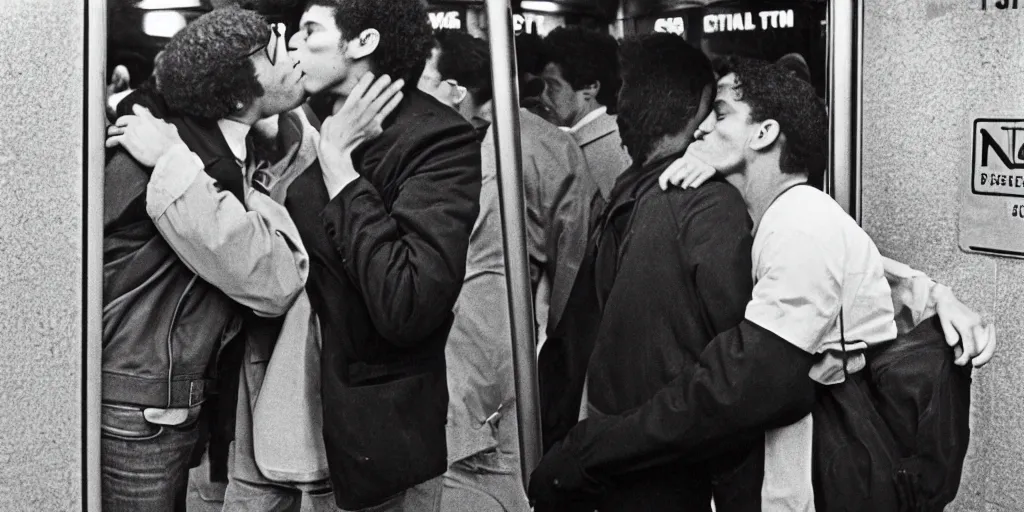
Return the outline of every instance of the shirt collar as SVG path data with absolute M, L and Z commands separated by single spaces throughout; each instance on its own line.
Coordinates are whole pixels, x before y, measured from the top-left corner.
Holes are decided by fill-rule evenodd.
M 217 120 L 217 124 L 224 136 L 226 142 L 233 155 L 241 162 L 245 162 L 247 157 L 246 138 L 251 128 L 251 126 L 228 119 Z
M 583 127 L 603 115 L 607 112 L 607 107 L 602 106 L 585 115 L 580 121 L 570 128 L 561 127 L 561 129 L 570 133 L 575 133 Z

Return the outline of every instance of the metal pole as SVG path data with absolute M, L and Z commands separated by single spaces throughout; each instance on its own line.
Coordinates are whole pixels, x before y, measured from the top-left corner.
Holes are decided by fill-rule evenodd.
M 84 405 L 83 420 L 82 496 L 85 511 L 101 511 L 100 449 L 101 441 L 100 435 L 102 332 L 102 241 L 103 235 L 104 157 L 106 89 L 106 0 L 94 0 L 86 3 L 86 67 L 83 111 L 87 114 L 84 124 L 84 183 L 86 194 L 84 200 L 86 223 L 84 236 L 85 254 L 83 261 L 83 271 L 85 275 L 84 306 L 85 313 L 82 393 Z
M 829 175 L 832 195 L 844 209 L 860 223 L 861 217 L 860 205 L 861 119 L 861 96 L 863 5 L 862 0 L 829 1 L 828 27 L 829 35 L 829 86 L 828 96 L 830 133 L 829 156 Z
M 529 485 L 529 476 L 540 461 L 541 449 L 541 431 L 537 372 L 535 326 L 526 245 L 518 95 L 510 5 L 508 0 L 486 0 L 489 38 L 492 64 L 493 102 L 493 126 L 496 149 L 505 262 L 512 336 L 515 384 L 522 474 L 525 486 Z

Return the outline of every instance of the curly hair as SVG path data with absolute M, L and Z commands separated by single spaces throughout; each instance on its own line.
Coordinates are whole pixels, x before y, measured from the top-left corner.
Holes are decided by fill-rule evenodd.
M 160 92 L 171 109 L 190 116 L 208 120 L 222 119 L 236 110 L 238 104 L 247 105 L 265 93 L 255 75 L 255 68 L 246 55 L 268 42 L 271 32 L 269 26 L 259 14 L 234 7 L 213 10 L 202 16 L 174 35 L 163 51 L 155 73 Z
M 491 80 L 490 57 L 488 43 L 467 33 L 457 30 L 439 30 L 435 32 L 435 37 L 440 53 L 437 64 L 438 72 L 442 79 L 453 79 L 472 92 L 476 101 L 481 104 L 490 100 L 493 95 Z
M 322 6 L 334 9 L 335 21 L 344 41 L 357 37 L 364 30 L 375 29 L 381 34 L 377 49 L 372 54 L 371 59 L 378 73 L 391 75 L 392 79 L 404 78 L 407 87 L 415 88 L 434 45 L 434 39 L 427 12 L 423 0 L 311 0 L 307 6 Z
M 562 75 L 574 90 L 579 90 L 595 82 L 600 82 L 600 89 L 596 98 L 597 102 L 607 107 L 610 113 L 615 113 L 617 106 L 617 96 L 621 82 L 619 74 L 619 63 L 616 57 L 619 45 L 615 38 L 609 34 L 579 27 L 557 27 L 545 36 L 542 56 L 549 62 L 557 64 L 561 69 Z
M 693 118 L 698 115 L 704 90 L 715 83 L 711 62 L 703 53 L 675 34 L 655 33 L 630 38 L 623 42 L 619 57 L 621 63 L 623 84 L 619 100 L 619 114 L 617 120 L 623 142 L 634 161 L 643 163 L 659 141 L 666 136 L 680 133 Z
M 736 77 L 738 99 L 749 106 L 751 121 L 758 122 L 770 119 L 777 121 L 781 132 L 785 137 L 779 164 L 782 172 L 787 174 L 806 173 L 812 184 L 820 183 L 827 163 L 827 139 L 828 121 L 825 106 L 812 85 L 794 75 L 784 67 L 760 60 L 738 57 L 732 57 L 724 60 L 720 69 L 721 77 L 731 73 Z

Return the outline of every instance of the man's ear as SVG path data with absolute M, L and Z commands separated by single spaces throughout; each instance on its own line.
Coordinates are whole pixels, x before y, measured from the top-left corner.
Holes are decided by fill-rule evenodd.
M 349 41 L 346 47 L 346 53 L 348 57 L 357 60 L 369 56 L 378 48 L 380 41 L 380 34 L 378 30 L 371 28 L 362 31 L 359 36 Z
M 781 130 L 778 122 L 772 119 L 768 119 L 760 123 L 750 143 L 750 148 L 759 151 L 765 150 L 769 148 L 780 138 Z
M 583 94 L 584 99 L 590 100 L 596 98 L 596 97 L 600 91 L 601 85 L 600 81 L 595 81 L 595 82 L 584 87 L 581 91 Z
M 456 84 L 451 87 L 450 97 L 453 104 L 458 105 L 464 101 L 468 95 L 468 91 L 466 87 Z

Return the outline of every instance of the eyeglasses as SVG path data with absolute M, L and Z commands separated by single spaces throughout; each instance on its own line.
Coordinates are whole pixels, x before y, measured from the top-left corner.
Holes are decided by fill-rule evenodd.
M 273 36 L 272 39 L 265 44 L 259 46 L 244 56 L 246 58 L 253 56 L 261 50 L 266 50 L 266 55 L 271 65 L 276 65 L 276 56 L 281 35 L 279 27 L 277 23 L 269 25 Z
M 429 87 L 435 89 L 443 83 L 445 83 L 452 87 L 458 87 L 458 82 L 452 79 L 448 79 L 442 80 L 440 76 L 423 74 L 420 79 L 420 83 Z

